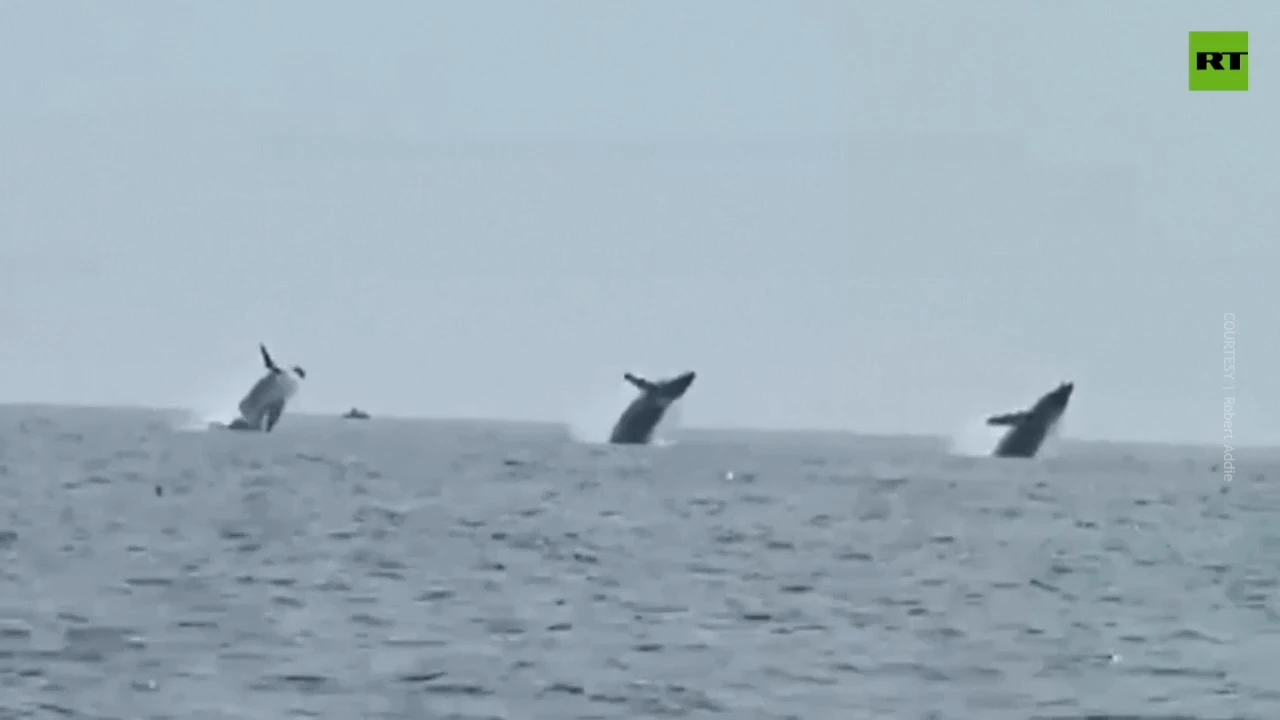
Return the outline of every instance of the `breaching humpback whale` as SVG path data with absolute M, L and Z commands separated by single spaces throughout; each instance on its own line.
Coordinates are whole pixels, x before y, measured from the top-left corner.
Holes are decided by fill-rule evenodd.
M 296 393 L 299 387 L 299 381 L 306 378 L 305 370 L 296 365 L 287 372 L 276 364 L 263 344 L 259 345 L 264 365 L 268 372 L 259 379 L 238 405 L 240 416 L 227 427 L 234 430 L 249 430 L 271 432 L 283 414 L 286 404 Z
M 1031 458 L 1035 456 L 1049 432 L 1060 420 L 1064 414 L 1073 392 L 1074 386 L 1073 382 L 1063 382 L 1055 389 L 1045 394 L 1029 409 L 990 417 L 986 423 L 991 426 L 1009 427 L 1010 429 L 1000 441 L 993 453 L 994 457 L 1017 458 Z
M 649 442 L 655 429 L 672 403 L 681 398 L 687 391 L 696 377 L 696 373 L 691 371 L 668 380 L 653 382 L 629 373 L 624 374 L 624 378 L 641 391 L 641 395 L 631 402 L 622 414 L 611 432 L 610 442 L 617 444 L 645 444 Z

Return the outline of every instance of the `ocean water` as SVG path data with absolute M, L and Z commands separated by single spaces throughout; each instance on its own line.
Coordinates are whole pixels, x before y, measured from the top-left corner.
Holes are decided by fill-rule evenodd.
M 1276 581 L 1280 566 L 1276 455 L 1245 453 L 1233 483 L 1222 482 L 1220 449 L 1065 445 L 1055 457 L 1029 462 L 949 455 L 940 441 L 829 435 L 687 432 L 669 447 L 609 447 L 576 443 L 558 427 L 431 421 L 347 421 L 286 416 L 276 433 L 180 432 L 174 417 L 146 411 L 6 407 L 0 415 L 0 718 L 493 718 L 566 720 L 576 718 L 906 718 L 1280 717 Z

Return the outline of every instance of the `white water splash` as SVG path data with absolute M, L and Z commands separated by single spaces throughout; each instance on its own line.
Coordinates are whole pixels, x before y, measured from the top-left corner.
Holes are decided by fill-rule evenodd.
M 670 405 L 662 419 L 654 430 L 653 437 L 651 444 L 662 447 L 669 447 L 679 443 L 674 437 L 682 423 L 683 417 L 683 398 Z
M 994 450 L 996 445 L 1008 428 L 997 428 L 986 424 L 986 416 L 968 419 L 960 428 L 950 434 L 948 452 L 953 455 L 972 457 L 989 456 Z
M 586 390 L 585 395 L 570 409 L 566 423 L 571 437 L 578 442 L 590 444 L 606 444 L 613 426 L 624 409 L 636 396 L 636 389 L 630 384 L 620 380 L 620 374 L 611 372 L 607 375 L 598 373 Z
M 207 431 L 212 423 L 216 421 L 212 418 L 205 418 L 199 413 L 190 409 L 186 409 L 183 414 L 175 419 L 170 428 L 173 432 L 180 433 L 191 433 Z
M 1061 451 L 1061 441 L 1063 428 L 1066 419 L 1064 415 L 1055 425 L 1050 428 L 1040 449 L 1037 454 L 1037 457 L 1057 457 Z
M 244 368 L 240 368 L 236 371 L 227 371 L 211 378 L 207 376 L 196 379 L 185 408 L 187 417 L 176 420 L 173 429 L 178 432 L 203 432 L 209 430 L 211 426 L 226 425 L 239 417 L 238 405 L 246 390 L 254 385 L 257 378 L 253 375 L 247 375 Z

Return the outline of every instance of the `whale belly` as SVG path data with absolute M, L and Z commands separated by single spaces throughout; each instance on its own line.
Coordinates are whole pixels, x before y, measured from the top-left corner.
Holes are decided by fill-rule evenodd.
M 240 414 L 247 424 L 254 428 L 261 428 L 264 420 L 271 416 L 273 424 L 283 412 L 284 407 L 297 391 L 299 383 L 283 373 L 269 373 L 257 382 L 239 404 Z

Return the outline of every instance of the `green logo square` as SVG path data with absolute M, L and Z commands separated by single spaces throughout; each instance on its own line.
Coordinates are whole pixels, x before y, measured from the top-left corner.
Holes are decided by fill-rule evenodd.
M 1249 85 L 1248 32 L 1203 32 L 1191 31 L 1190 36 L 1190 78 L 1189 87 L 1191 91 L 1247 91 Z

